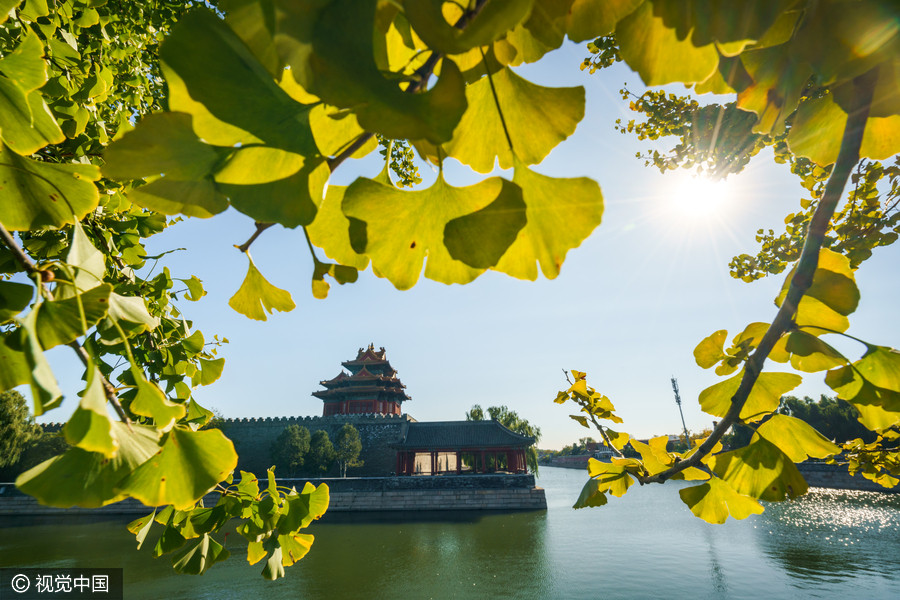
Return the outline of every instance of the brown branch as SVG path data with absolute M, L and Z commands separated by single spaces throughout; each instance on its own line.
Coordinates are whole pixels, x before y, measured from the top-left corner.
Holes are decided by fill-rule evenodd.
M 38 283 L 51 299 L 52 296 L 40 277 L 40 270 L 14 239 L 4 226 L 0 223 L 0 237 L 26 271 L 31 275 L 38 274 Z M 120 403 L 115 388 L 101 373 L 100 375 L 105 394 L 121 421 L 130 427 L 131 422 Z M 76 339 L 68 344 L 76 353 L 86 367 L 90 359 L 85 349 Z
M 859 160 L 859 153 L 874 90 L 875 72 L 871 71 L 854 79 L 853 84 L 855 88 L 854 105 L 848 116 L 843 135 L 838 156 L 822 197 L 809 225 L 804 246 L 787 294 L 779 310 L 753 354 L 748 358 L 738 390 L 731 399 L 731 407 L 724 417 L 692 456 L 653 476 L 640 478 L 641 483 L 663 482 L 689 467 L 698 467 L 732 425 L 740 420 L 739 416 L 762 370 L 764 363 L 775 344 L 793 326 L 793 318 L 801 299 L 811 285 L 818 263 L 818 257 L 830 222 L 853 168 Z
M 275 224 L 273 223 L 267 223 L 255 222 L 256 229 L 249 239 L 241 245 L 236 245 L 235 247 L 242 252 L 245 253 L 247 252 L 250 246 L 263 232 Z

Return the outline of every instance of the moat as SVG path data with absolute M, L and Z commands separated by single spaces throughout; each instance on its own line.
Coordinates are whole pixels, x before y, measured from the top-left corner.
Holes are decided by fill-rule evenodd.
M 248 598 L 264 595 L 269 598 L 456 598 L 752 598 L 894 598 L 900 579 L 900 495 L 816 489 L 796 502 L 767 505 L 765 514 L 715 527 L 693 517 L 678 498 L 678 482 L 634 490 L 600 509 L 570 509 L 587 475 L 583 471 L 542 467 L 537 484 L 546 489 L 548 511 L 494 513 L 479 511 L 430 513 L 411 520 L 396 514 L 345 513 L 310 527 L 317 539 L 310 554 L 287 572 L 286 579 L 270 583 L 259 576 L 260 565 L 248 566 L 240 536 L 227 536 L 231 558 L 201 577 L 175 575 L 166 559 L 153 560 L 147 547 L 138 552 L 124 526 L 129 516 L 100 521 L 78 517 L 0 518 L 0 566 L 39 566 L 124 567 L 126 598 Z

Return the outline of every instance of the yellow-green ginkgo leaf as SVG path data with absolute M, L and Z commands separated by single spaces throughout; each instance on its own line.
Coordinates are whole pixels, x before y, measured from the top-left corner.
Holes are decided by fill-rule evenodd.
M 38 337 L 36 323 L 38 311 L 32 309 L 19 323 L 19 332 L 23 354 L 29 373 L 27 380 L 31 387 L 33 405 L 35 416 L 39 416 L 48 410 L 55 408 L 62 403 L 62 394 L 51 367 L 45 356 Z
M 340 264 L 363 270 L 368 266 L 369 260 L 366 255 L 357 253 L 352 247 L 350 238 L 351 220 L 346 217 L 341 209 L 346 189 L 346 186 L 329 185 L 323 199 L 316 212 L 315 220 L 306 227 L 307 236 L 313 245 L 322 249 L 328 257 L 336 261 Z
M 791 354 L 791 365 L 798 370 L 811 373 L 831 369 L 840 365 L 847 364 L 847 360 L 836 350 L 816 336 L 801 330 L 795 330 L 789 334 L 785 349 Z
M 220 358 L 208 360 L 200 358 L 199 360 L 202 370 L 201 372 L 200 385 L 208 385 L 215 382 L 220 378 L 224 368 L 225 360 L 224 358 Z
M 122 423 L 113 422 L 113 434 L 120 446 L 112 458 L 78 448 L 71 448 L 64 453 L 46 461 L 18 476 L 16 486 L 19 490 L 38 499 L 41 504 L 63 508 L 67 508 L 75 505 L 87 508 L 97 508 L 123 499 L 127 495 L 116 489 L 117 484 L 137 467 L 158 451 L 158 433 L 155 428 L 133 424 L 129 427 Z
M 508 181 L 495 177 L 465 188 L 456 188 L 447 184 L 441 172 L 434 185 L 425 190 L 405 191 L 364 178 L 358 179 L 345 191 L 343 205 L 344 215 L 365 222 L 367 241 L 365 250 L 378 274 L 388 279 L 399 289 L 409 289 L 417 282 L 426 258 L 425 277 L 444 283 L 469 283 L 484 271 L 474 268 L 452 257 L 444 243 L 446 226 L 450 221 L 482 210 L 509 193 L 518 193 L 518 189 Z
M 527 223 L 494 269 L 520 279 L 537 280 L 538 264 L 545 278 L 552 279 L 558 276 L 567 252 L 579 246 L 601 222 L 603 211 L 603 198 L 599 185 L 589 178 L 554 178 L 539 174 L 518 164 L 512 181 L 521 187 L 526 207 Z
M 98 189 L 93 182 L 100 178 L 100 171 L 96 166 L 77 164 L 56 164 L 34 160 L 20 155 L 10 149 L 4 144 L 0 144 L 0 188 L 3 192 L 3 200 L 0 204 L 0 222 L 9 230 L 35 230 L 47 227 L 57 228 L 80 219 L 97 206 L 99 199 Z
M 760 374 L 749 395 L 740 413 L 739 417 L 742 421 L 751 422 L 759 419 L 778 408 L 781 396 L 798 386 L 803 379 L 794 373 L 779 373 L 765 372 Z M 702 391 L 699 397 L 700 406 L 703 411 L 714 416 L 725 417 L 731 406 L 731 400 L 737 391 L 744 374 L 743 368 L 736 376 L 716 384 Z
M 276 287 L 267 281 L 255 266 L 248 252 L 247 254 L 249 262 L 248 271 L 241 286 L 235 294 L 229 301 L 229 305 L 236 311 L 252 319 L 263 321 L 267 320 L 267 314 L 274 311 L 289 312 L 296 307 L 289 292 Z
M 228 200 L 217 190 L 215 185 L 212 181 L 205 179 L 194 181 L 181 181 L 163 177 L 128 192 L 128 199 L 139 206 L 167 215 L 183 214 L 187 216 L 202 218 L 208 218 L 220 213 L 228 208 Z
M 819 458 L 826 458 L 840 452 L 840 447 L 828 440 L 816 430 L 803 420 L 786 415 L 776 414 L 758 427 L 757 432 L 760 436 L 777 446 L 795 463 L 804 462 L 808 457 Z
M 701 485 L 684 488 L 679 491 L 679 495 L 694 515 L 710 523 L 719 524 L 724 523 L 730 515 L 737 520 L 742 520 L 753 514 L 761 514 L 764 510 L 762 505 L 754 499 L 738 493 L 725 482 L 717 478 L 713 478 Z
M 605 492 L 603 483 L 596 479 L 589 479 L 585 484 L 578 498 L 573 506 L 574 510 L 587 507 L 595 507 L 604 505 L 608 503 L 608 499 Z
M 796 4 L 795 0 L 758 0 L 751 5 L 747 4 L 736 5 L 720 0 L 652 0 L 654 14 L 662 18 L 667 27 L 674 28 L 678 39 L 685 39 L 689 36 L 694 45 L 701 46 L 716 42 L 721 45 L 739 42 L 745 43 L 758 40 L 769 30 L 783 12 Z
M 185 406 L 171 402 L 156 385 L 146 380 L 138 367 L 132 367 L 131 372 L 135 382 L 137 392 L 129 407 L 134 414 L 153 418 L 157 429 L 164 431 L 169 430 L 177 420 L 181 419 L 185 414 Z
M 71 446 L 80 448 L 89 452 L 99 453 L 111 459 L 117 452 L 119 445 L 117 440 L 113 436 L 112 424 L 107 409 L 107 399 L 102 382 L 102 377 L 99 370 L 91 363 L 88 367 L 87 384 L 78 407 L 63 428 L 63 432 L 67 441 Z
M 87 333 L 87 330 L 106 316 L 109 306 L 109 298 L 112 288 L 108 283 L 95 287 L 82 294 L 65 299 L 42 302 L 37 309 L 36 329 L 42 348 L 47 349 L 60 345 L 67 344 Z
M 641 456 L 644 467 L 650 475 L 654 475 L 667 469 L 671 464 L 669 457 L 664 458 L 657 453 L 649 445 L 632 438 L 629 443 Z
M 836 392 L 840 398 L 850 403 L 859 413 L 859 421 L 869 429 L 880 431 L 896 425 L 900 422 L 900 393 L 889 389 L 877 387 L 862 377 L 851 366 L 843 366 L 828 372 L 825 379 L 826 384 Z
M 65 136 L 56 121 L 41 94 L 35 91 L 27 92 L 14 82 L 0 75 L 0 140 L 18 154 L 29 155 L 49 144 L 65 141 Z
M 466 87 L 466 96 L 469 106 L 454 133 L 454 137 L 443 147 L 448 155 L 482 173 L 493 171 L 496 157 L 502 169 L 511 168 L 515 162 L 503 128 L 504 121 L 517 159 L 527 165 L 540 163 L 552 149 L 572 134 L 583 117 L 585 104 L 584 87 L 550 88 L 533 84 L 507 68 Z M 491 87 L 491 82 L 497 93 L 496 102 Z M 535 123 L 542 123 L 540 128 L 535 128 Z M 501 122 L 500 110 L 504 118 Z
M 654 16 L 653 1 L 644 3 L 617 24 L 615 33 L 622 57 L 631 68 L 638 72 L 646 86 L 661 85 L 675 82 L 692 83 L 706 81 L 718 67 L 719 56 L 714 44 L 697 47 L 690 40 L 678 38 L 674 29 L 667 28 L 661 17 Z
M 342 110 L 319 103 L 310 111 L 309 120 L 313 136 L 320 151 L 324 156 L 333 156 L 339 154 L 366 133 L 359 125 L 355 116 L 350 110 Z M 350 158 L 361 158 L 367 155 L 378 146 L 375 136 L 370 136 L 369 140 L 358 150 L 352 154 Z
M 469 20 L 464 29 L 455 27 L 444 17 L 445 0 L 405 0 L 403 4 L 405 16 L 421 39 L 433 50 L 446 54 L 461 54 L 473 48 L 490 44 L 501 37 L 526 17 L 534 4 L 534 0 L 508 0 L 504 2 L 489 2 Z
M 618 22 L 635 10 L 644 0 L 608 0 L 604 2 L 596 2 L 592 0 L 574 0 L 569 9 L 566 21 L 566 33 L 571 41 L 578 43 L 611 33 Z
M 225 22 L 211 11 L 198 8 L 181 17 L 160 48 L 160 56 L 169 69 L 180 77 L 190 97 L 202 105 L 216 119 L 229 125 L 227 130 L 197 111 L 202 122 L 195 131 L 209 143 L 221 143 L 247 132 L 265 144 L 308 157 L 318 154 L 309 125 L 308 116 L 311 107 L 296 101 L 276 83 L 273 77 Z M 242 137 L 228 145 L 249 143 L 249 139 Z
M 811 285 L 799 302 L 797 312 L 794 318 L 795 323 L 800 326 L 818 327 L 839 332 L 846 330 L 850 325 L 846 317 L 856 309 L 860 297 L 853 273 L 849 266 L 849 260 L 844 256 L 827 249 L 821 249 L 817 267 Z M 796 271 L 795 266 L 788 275 L 776 300 L 776 305 L 781 305 L 788 293 L 790 284 Z
M 278 536 L 278 540 L 282 550 L 282 565 L 286 567 L 292 565 L 296 562 L 304 557 L 309 551 L 314 541 L 314 536 L 310 534 L 289 533 Z
M 183 79 L 174 70 L 162 61 L 161 66 L 163 76 L 167 83 L 169 111 L 180 113 L 185 113 L 191 115 L 191 127 L 198 138 L 207 143 L 215 146 L 232 147 L 237 145 L 258 144 L 263 142 L 258 137 L 230 123 L 220 120 L 207 109 L 205 105 L 191 98 Z
M 27 284 L 7 281 L 0 281 L 0 323 L 6 322 L 14 317 L 27 307 L 30 303 L 35 291 L 35 287 Z
M 21 43 L 11 52 L 0 59 L 0 72 L 26 92 L 30 92 L 39 88 L 47 82 L 47 63 L 44 59 L 44 46 L 37 34 L 29 29 L 25 29 L 25 35 Z
M 589 459 L 588 470 L 590 476 L 595 480 L 599 482 L 599 491 L 608 492 L 617 497 L 622 497 L 634 482 L 634 480 L 628 472 L 628 466 L 623 464 L 606 463 L 593 459 Z
M 693 353 L 697 364 L 702 368 L 707 369 L 713 366 L 725 356 L 723 349 L 725 340 L 727 336 L 727 330 L 718 330 L 702 340 L 696 347 Z
M 422 93 L 408 93 L 394 81 L 384 77 L 374 60 L 373 33 L 377 4 L 376 0 L 334 0 L 320 10 L 311 33 L 312 52 L 298 52 L 291 55 L 291 72 L 304 87 L 327 103 L 339 107 L 353 109 L 361 127 L 368 131 L 380 133 L 392 139 L 426 139 L 436 145 L 449 141 L 466 107 L 465 83 L 459 70 L 452 60 L 444 59 L 440 67 L 440 76 L 434 86 Z M 304 34 L 300 32 L 296 39 L 300 42 Z M 353 14 L 355 18 L 347 19 L 347 14 Z
M 218 430 L 192 431 L 175 428 L 169 432 L 159 452 L 154 455 L 138 467 L 118 485 L 119 491 L 135 498 L 149 506 L 172 504 L 175 509 L 182 510 L 190 508 L 212 488 L 231 474 L 237 464 L 237 456 L 232 443 Z
M 791 459 L 775 445 L 755 434 L 749 445 L 740 449 L 716 455 L 710 463 L 713 472 L 727 482 L 737 493 L 767 501 L 781 501 L 787 498 L 793 499 L 806 493 L 808 487 L 806 482 Z
M 805 100 L 800 106 L 793 121 L 787 140 L 789 147 L 794 154 L 808 158 L 821 166 L 832 164 L 836 161 L 840 144 L 848 115 L 835 103 L 831 93 L 824 96 Z M 876 160 L 883 160 L 889 158 L 900 151 L 900 115 L 867 119 L 860 148 L 860 156 Z
M 316 207 L 321 201 L 323 190 L 330 173 L 327 163 L 320 158 L 309 160 L 303 158 L 299 171 L 282 179 L 251 185 L 232 184 L 221 182 L 217 183 L 217 188 L 229 197 L 232 207 L 260 222 L 275 222 L 287 227 L 294 227 L 311 223 L 315 217 Z M 267 169 L 265 161 L 259 164 L 261 170 Z M 262 156 L 272 153 L 266 151 Z M 234 177 L 235 182 L 241 179 Z
M 880 388 L 891 390 L 895 392 L 900 392 L 900 352 L 892 348 L 880 346 L 867 345 L 867 351 L 863 358 L 854 363 L 856 370 L 870 383 Z

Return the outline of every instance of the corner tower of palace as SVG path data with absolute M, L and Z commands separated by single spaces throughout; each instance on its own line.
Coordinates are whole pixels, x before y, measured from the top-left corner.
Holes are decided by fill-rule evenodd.
M 312 395 L 323 400 L 323 416 L 342 414 L 375 414 L 400 415 L 402 412 L 401 403 L 411 399 L 404 391 L 405 387 L 396 376 L 396 370 L 392 368 L 385 356 L 385 350 L 382 346 L 377 352 L 371 343 L 366 349 L 360 348 L 355 359 L 343 362 L 342 365 L 350 374 L 343 370 L 334 378 L 319 383 L 327 389 L 313 392 Z

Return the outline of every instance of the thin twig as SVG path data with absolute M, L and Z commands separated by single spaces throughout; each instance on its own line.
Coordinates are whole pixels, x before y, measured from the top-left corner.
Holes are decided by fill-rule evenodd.
M 241 245 L 235 247 L 242 252 L 245 253 L 247 252 L 250 246 L 263 232 L 275 224 L 273 223 L 267 223 L 255 222 L 256 229 L 249 239 Z
M 640 478 L 641 483 L 663 482 L 687 468 L 700 466 L 702 459 L 711 453 L 716 445 L 732 425 L 740 420 L 739 416 L 762 370 L 764 363 L 775 344 L 793 326 L 793 319 L 800 301 L 811 285 L 818 263 L 818 257 L 830 222 L 853 168 L 859 160 L 860 146 L 868 117 L 875 83 L 875 73 L 871 71 L 854 79 L 853 84 L 855 88 L 854 108 L 850 111 L 843 134 L 838 157 L 826 185 L 824 194 L 810 222 L 801 256 L 787 294 L 777 314 L 754 352 L 748 360 L 738 389 L 731 399 L 731 407 L 724 417 L 692 456 L 653 476 Z

